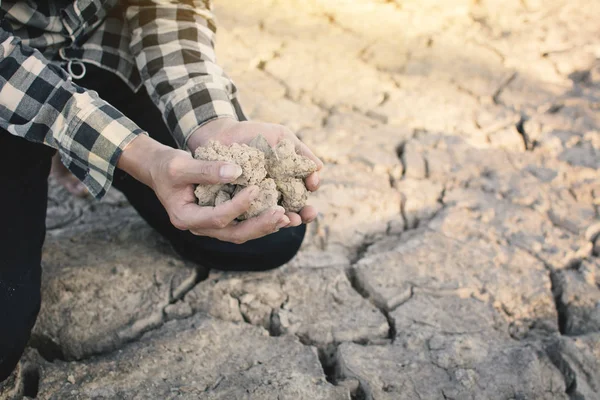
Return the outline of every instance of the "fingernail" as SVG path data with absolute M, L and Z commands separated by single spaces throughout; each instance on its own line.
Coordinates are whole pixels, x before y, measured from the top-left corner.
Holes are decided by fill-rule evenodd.
M 233 164 L 227 164 L 222 166 L 221 165 L 219 173 L 221 178 L 225 180 L 233 180 L 240 176 L 242 174 L 242 170 L 240 166 Z
M 289 218 L 286 216 L 285 216 L 281 219 L 280 219 L 277 225 L 277 229 L 280 229 L 288 225 L 290 222 Z
M 283 207 L 279 206 L 276 206 L 271 208 L 272 212 L 272 215 L 276 215 L 278 213 L 285 212 L 285 209 Z

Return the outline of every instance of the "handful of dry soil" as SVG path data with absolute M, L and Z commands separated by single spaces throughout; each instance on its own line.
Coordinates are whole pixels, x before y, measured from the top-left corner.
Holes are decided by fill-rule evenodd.
M 278 205 L 283 206 L 286 211 L 297 212 L 303 208 L 307 201 L 308 193 L 303 180 L 318 168 L 312 160 L 296 153 L 294 145 L 290 140 L 281 140 L 274 149 L 270 146 L 264 137 L 259 135 L 248 145 L 235 143 L 227 147 L 216 141 L 209 142 L 207 146 L 196 148 L 194 158 L 205 161 L 225 161 L 234 163 L 242 167 L 242 173 L 232 184 L 198 185 L 194 191 L 200 206 L 214 206 L 228 201 L 246 186 L 257 185 L 260 190 L 258 195 L 246 213 L 238 218 L 242 220 L 256 216 L 268 208 Z

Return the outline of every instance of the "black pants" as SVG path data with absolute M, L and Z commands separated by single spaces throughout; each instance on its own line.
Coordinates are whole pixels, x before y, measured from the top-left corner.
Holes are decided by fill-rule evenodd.
M 45 234 L 45 220 L 47 201 L 47 180 L 54 150 L 43 145 L 32 143 L 0 129 L 0 382 L 8 377 L 18 361 L 26 345 L 40 308 L 41 252 Z M 255 271 L 275 268 L 290 260 L 298 251 L 305 233 L 305 226 L 283 229 L 274 234 L 239 245 L 223 242 L 212 238 L 195 236 L 188 232 L 181 231 L 172 226 L 166 212 L 151 189 L 117 169 L 113 185 L 124 194 L 136 210 L 150 225 L 167 239 L 182 257 L 212 269 L 243 271 Z M 171 137 L 158 111 L 144 90 L 135 94 L 117 77 L 98 68 L 87 66 L 88 72 L 83 79 L 76 81 L 79 85 L 98 92 L 100 96 L 120 110 L 154 138 L 162 143 L 175 147 L 175 142 Z

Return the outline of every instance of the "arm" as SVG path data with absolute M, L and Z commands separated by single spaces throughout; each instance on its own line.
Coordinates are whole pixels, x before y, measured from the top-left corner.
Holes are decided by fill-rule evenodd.
M 39 142 L 58 149 L 64 164 L 85 184 L 94 196 L 102 197 L 111 185 L 114 169 L 123 148 L 143 131 L 111 106 L 102 100 L 93 92 L 89 92 L 72 83 L 67 74 L 61 69 L 49 64 L 40 52 L 23 45 L 19 39 L 0 27 L 0 126 L 12 134 L 34 142 Z
M 213 139 L 229 144 L 233 142 L 248 143 L 258 134 L 263 134 L 272 145 L 285 137 L 295 142 L 298 151 L 314 160 L 320 170 L 322 162 L 288 129 L 283 126 L 256 122 L 238 122 L 238 113 L 242 113 L 237 102 L 235 86 L 216 63 L 214 48 L 215 23 L 209 0 L 185 1 L 153 0 L 129 0 L 126 15 L 132 38 L 131 48 L 148 92 L 163 113 L 164 118 L 180 148 L 194 149 Z M 312 221 L 318 212 L 312 207 L 308 206 L 299 213 L 287 213 L 291 221 L 290 226 Z M 319 187 L 319 175 L 315 172 L 305 180 L 307 188 L 313 191 Z
M 236 217 L 246 212 L 256 194 L 256 187 L 248 188 L 231 201 L 217 207 L 201 207 L 196 204 L 193 192 L 194 184 L 225 183 L 235 180 L 241 173 L 241 168 L 233 164 L 202 162 L 193 159 L 187 152 L 170 148 L 148 137 L 131 121 L 95 94 L 73 84 L 63 70 L 48 63 L 39 52 L 22 45 L 19 39 L 0 29 L 0 126 L 13 134 L 57 148 L 67 166 L 90 190 L 93 195 L 102 198 L 111 184 L 114 170 L 117 166 L 153 189 L 177 228 L 191 231 L 195 234 L 214 237 L 223 240 L 240 243 L 269 234 L 290 223 L 281 207 L 277 207 L 256 218 L 237 224 L 231 224 Z
M 238 120 L 239 106 L 235 97 L 236 87 L 217 64 L 214 49 L 215 21 L 209 5 L 210 1 L 129 0 L 126 12 L 126 18 L 131 34 L 131 51 L 134 56 L 143 81 L 148 92 L 161 111 L 166 122 L 180 148 L 185 148 L 190 135 L 199 127 L 212 120 L 223 118 Z

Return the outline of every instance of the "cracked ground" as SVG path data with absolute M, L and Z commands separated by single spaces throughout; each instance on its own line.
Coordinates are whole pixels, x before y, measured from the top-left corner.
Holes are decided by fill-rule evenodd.
M 251 118 L 288 125 L 325 161 L 321 188 L 309 200 L 322 211 L 295 260 L 275 271 L 254 274 L 206 272 L 180 260 L 115 190 L 102 202 L 73 199 L 53 183 L 49 202 L 47 239 L 44 251 L 43 304 L 31 343 L 16 372 L 0 391 L 0 400 L 33 397 L 48 399 L 600 399 L 600 2 L 584 0 L 261 0 L 253 1 L 229 0 L 216 6 L 220 24 L 217 47 L 220 62 L 237 83 L 246 112 Z

